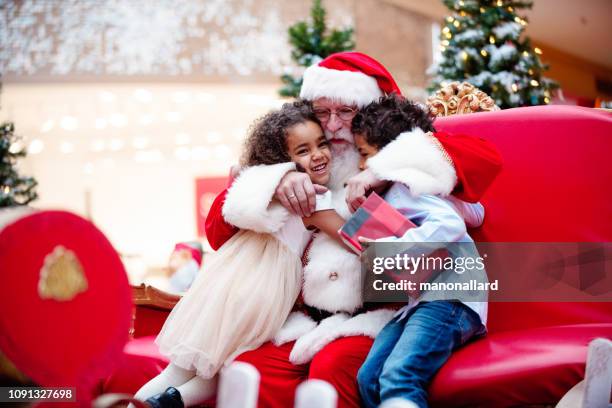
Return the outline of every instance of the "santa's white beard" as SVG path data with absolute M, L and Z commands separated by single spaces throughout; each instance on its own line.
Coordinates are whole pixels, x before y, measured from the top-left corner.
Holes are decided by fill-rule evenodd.
M 360 157 L 353 141 L 353 136 L 348 130 L 343 128 L 334 134 L 328 131 L 324 131 L 328 140 L 333 138 L 345 140 L 350 143 L 335 144 L 331 143 L 332 161 L 332 165 L 330 179 L 328 186 L 331 190 L 337 190 L 342 189 L 349 178 L 355 175 L 359 172 L 359 163 Z

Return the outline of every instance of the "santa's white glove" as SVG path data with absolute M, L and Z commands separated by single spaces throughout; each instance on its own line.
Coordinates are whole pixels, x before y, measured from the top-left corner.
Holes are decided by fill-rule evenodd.
M 278 346 L 297 339 L 314 329 L 318 324 L 309 316 L 302 312 L 292 312 L 287 319 L 281 328 L 274 337 L 272 341 L 276 346 Z
M 298 338 L 290 354 L 289 358 L 290 362 L 296 365 L 306 364 L 311 361 L 314 356 L 326 345 L 331 341 L 329 337 L 334 337 L 338 326 L 350 318 L 349 314 L 339 313 L 322 320 L 316 328 L 308 333 Z

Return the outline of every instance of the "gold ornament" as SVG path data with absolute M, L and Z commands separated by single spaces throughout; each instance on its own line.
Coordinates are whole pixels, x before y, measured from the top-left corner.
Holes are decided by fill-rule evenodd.
M 436 117 L 470 113 L 486 111 L 494 111 L 499 110 L 493 99 L 470 83 L 465 82 L 461 83 L 455 81 L 449 84 L 445 85 L 433 95 L 428 98 L 427 103 L 431 114 Z
M 40 271 L 40 278 L 38 288 L 39 296 L 43 299 L 53 299 L 59 301 L 69 301 L 81 293 L 86 291 L 88 287 L 88 283 L 84 273 L 83 268 L 73 251 L 67 249 L 61 245 L 54 248 L 53 252 L 46 256 L 42 267 Z

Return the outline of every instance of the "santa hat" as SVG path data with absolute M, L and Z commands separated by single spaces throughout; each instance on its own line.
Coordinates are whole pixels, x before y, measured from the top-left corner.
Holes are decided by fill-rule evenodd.
M 318 63 L 307 68 L 304 73 L 300 97 L 309 100 L 325 97 L 349 105 L 354 105 L 361 107 L 379 99 L 381 96 L 390 94 L 394 92 L 401 96 L 401 91 L 391 75 L 384 66 L 374 59 L 364 54 L 356 52 L 340 52 L 329 56 Z
M 192 258 L 201 266 L 203 254 L 203 249 L 201 243 L 194 241 L 190 242 L 184 242 L 176 244 L 173 251 L 182 250 L 186 250 L 191 253 Z

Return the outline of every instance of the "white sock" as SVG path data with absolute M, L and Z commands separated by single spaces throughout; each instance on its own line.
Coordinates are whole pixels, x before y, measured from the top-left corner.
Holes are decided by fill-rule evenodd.
M 134 397 L 139 400 L 144 401 L 153 396 L 165 391 L 169 387 L 177 387 L 187 382 L 194 377 L 196 371 L 187 370 L 170 363 L 160 374 L 149 381 L 138 390 Z M 131 403 L 127 408 L 134 408 Z
M 177 388 L 181 395 L 183 402 L 186 407 L 201 404 L 216 394 L 217 376 L 210 379 L 205 379 L 198 376 L 194 376 L 190 380 L 176 388 Z

